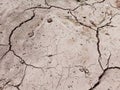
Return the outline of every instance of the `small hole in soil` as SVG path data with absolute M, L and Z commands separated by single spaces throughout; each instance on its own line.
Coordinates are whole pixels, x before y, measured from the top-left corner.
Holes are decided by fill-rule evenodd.
M 48 55 L 48 57 L 52 57 L 54 55 Z
M 30 37 L 34 36 L 34 32 L 33 31 L 29 33 L 28 34 L 29 38 Z
M 48 21 L 46 22 L 51 23 L 53 21 L 52 18 L 50 18 L 46 20 Z

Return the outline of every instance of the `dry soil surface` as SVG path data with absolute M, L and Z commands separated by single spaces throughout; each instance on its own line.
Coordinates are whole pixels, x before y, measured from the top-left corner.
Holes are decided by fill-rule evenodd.
M 120 90 L 120 0 L 0 0 L 0 90 Z

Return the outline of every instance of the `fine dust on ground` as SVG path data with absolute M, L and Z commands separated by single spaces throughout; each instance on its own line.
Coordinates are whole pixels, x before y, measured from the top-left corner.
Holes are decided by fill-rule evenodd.
M 120 90 L 120 0 L 0 0 L 0 90 Z

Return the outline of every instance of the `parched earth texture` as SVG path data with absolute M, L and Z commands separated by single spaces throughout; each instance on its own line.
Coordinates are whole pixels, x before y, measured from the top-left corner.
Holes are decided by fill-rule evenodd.
M 120 0 L 0 0 L 0 90 L 120 90 Z

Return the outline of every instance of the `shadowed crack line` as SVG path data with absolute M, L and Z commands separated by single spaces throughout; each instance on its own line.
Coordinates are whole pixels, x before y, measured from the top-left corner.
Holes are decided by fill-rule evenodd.
M 61 7 L 48 4 L 47 0 L 45 0 L 45 4 L 50 7 L 52 8 L 52 7 L 64 10 L 68 10 L 73 11 L 80 7 L 80 6 L 87 5 L 89 4 L 81 4 L 74 8 L 75 9 L 65 8 Z
M 100 46 L 100 42 L 99 33 L 99 29 L 97 29 L 96 32 L 97 44 L 97 50 L 99 55 L 98 60 L 100 66 L 103 71 L 103 67 L 101 63 L 101 59 L 102 59 L 101 55 Z
M 12 43 L 11 39 L 14 32 L 20 27 L 24 24 L 27 23 L 27 22 L 32 20 L 35 16 L 35 14 L 33 10 L 33 15 L 28 19 L 22 22 L 12 30 L 9 36 L 9 40 L 7 41 L 9 41 L 8 45 L 9 43 L 9 48 L 6 52 L 0 59 L 1 60 L 6 56 L 8 52 L 12 51 L 15 56 L 19 58 L 21 60 L 21 64 L 25 63 L 24 62 L 22 58 L 16 54 L 15 54 L 14 50 L 12 50 Z M 25 75 L 24 75 L 21 82 L 17 85 L 15 87 L 19 90 L 20 90 L 19 87 L 21 84 L 23 80 Z M 10 81 L 5 84 L 6 86 Z M 27 66 L 29 65 L 25 64 L 27 68 Z M 25 70 L 26 72 L 26 69 Z
M 36 8 L 41 9 L 48 9 L 55 8 L 67 11 L 71 10 L 69 11 L 74 11 L 80 7 L 80 6 L 84 6 L 83 5 L 79 5 L 77 6 L 73 9 L 60 7 L 59 6 L 55 6 L 47 4 L 47 7 L 39 5 L 37 6 L 31 7 L 27 9 L 24 10 L 26 11 L 27 10 L 34 9 L 38 9 Z M 83 4 L 86 5 L 88 4 Z
M 6 82 L 3 86 L 4 87 L 0 87 L 0 90 L 4 90 L 5 86 L 7 86 L 10 82 L 10 80 Z
M 75 15 L 73 15 L 72 11 L 74 11 L 80 7 L 82 5 L 79 5 L 73 9 L 72 10 L 67 8 L 57 7 L 59 6 L 49 5 L 47 1 L 48 0 L 45 0 L 45 4 L 49 7 L 43 7 L 40 5 L 26 9 L 27 10 L 39 8 L 44 9 L 51 9 L 52 7 L 55 8 L 63 10 L 70 11 L 68 12 L 72 15 L 70 16 L 73 16 L 77 23 L 78 23 L 83 26 L 87 27 L 95 31 L 97 30 L 91 27 L 92 26 L 87 25 L 82 22 L 81 23 Z M 88 5 L 90 4 L 85 4 L 87 3 L 83 4 L 84 5 Z M 92 5 L 90 5 L 90 6 L 91 6 Z
M 100 66 L 102 70 L 104 70 L 101 62 L 102 57 L 100 49 L 100 39 L 99 35 L 100 29 L 106 27 L 107 26 L 111 26 L 109 25 L 113 22 L 111 21 L 113 18 L 114 17 L 119 14 L 113 14 L 115 15 L 111 16 L 110 21 L 109 19 L 109 23 L 108 21 L 105 25 L 103 25 L 97 28 L 96 32 L 97 44 L 97 50 L 99 55 L 98 60 Z M 107 59 L 109 60 L 111 56 Z
M 90 26 L 83 23 L 78 20 L 77 16 L 76 16 L 70 11 L 69 11 L 72 16 L 73 16 L 77 23 L 78 23 L 83 26 L 84 26 L 93 30 L 96 31 L 96 29 L 95 29 Z
M 93 29 L 92 27 L 87 25 L 83 23 L 78 21 L 78 18 L 74 15 L 73 15 L 71 11 L 72 11 L 72 10 L 63 8 L 61 7 L 54 6 L 48 5 L 50 7 L 39 7 L 45 9 L 49 9 L 53 7 L 56 8 L 64 10 L 66 10 L 70 11 L 71 14 L 75 19 L 78 23 L 84 26 L 94 30 L 96 31 L 96 36 L 98 41 L 97 44 L 97 48 L 99 55 L 99 59 L 98 60 L 101 66 L 102 69 L 102 66 L 100 60 L 101 56 L 100 47 L 99 43 L 100 45 L 99 31 L 99 29 L 97 30 Z M 28 64 L 19 56 L 12 50 L 11 50 L 12 46 L 12 41 L 11 40 L 12 36 L 16 29 L 20 27 L 25 23 L 31 20 L 36 16 L 34 14 L 36 13 L 34 13 L 32 17 L 29 19 L 25 21 L 24 21 L 14 28 L 11 33 L 9 37 L 9 43 L 10 47 L 9 50 L 1 57 L 3 58 L 9 51 L 12 51 L 16 57 L 20 58 L 21 62 L 21 63 L 26 65 L 27 66 L 25 67 L 30 66 L 34 68 L 41 68 L 42 70 L 42 67 L 37 67 L 30 64 Z M 107 67 L 107 68 L 103 70 L 103 72 L 99 77 L 99 79 L 97 83 L 90 89 L 88 90 L 93 90 L 94 88 L 98 86 L 101 81 L 101 78 L 105 75 L 106 71 L 110 70 L 111 69 L 118 69 L 119 68 L 120 70 L 120 67 Z M 19 87 L 23 81 L 23 80 L 25 76 L 25 71 L 22 79 L 21 82 L 17 85 L 14 86 L 17 87 L 18 90 L 20 90 Z M 102 28 L 110 24 L 112 22 L 108 23 L 105 25 L 98 28 L 101 28 Z M 80 6 L 76 7 L 75 9 L 72 9 L 74 10 Z M 108 60 L 109 60 L 111 56 L 109 56 Z M 35 8 L 39 8 L 37 7 L 32 7 Z M 104 1 L 106 0 L 102 0 Z
M 21 89 L 19 88 L 21 84 L 22 84 L 26 74 L 27 66 L 26 66 L 24 70 L 24 73 L 22 78 L 19 84 L 15 85 L 11 85 L 17 88 L 19 90 Z
M 20 63 L 25 65 L 26 66 L 24 72 L 24 74 L 20 83 L 16 85 L 11 85 L 17 88 L 19 90 L 21 89 L 19 88 L 23 81 L 25 77 L 26 71 L 26 70 L 28 66 L 33 68 L 40 69 L 44 72 L 43 68 L 41 67 L 37 67 L 33 65 L 29 64 L 26 63 L 25 60 L 23 60 L 20 56 L 16 54 L 14 50 L 11 50 L 15 56 L 21 60 Z
M 82 3 L 77 6 L 76 7 L 72 9 L 68 8 L 65 8 L 61 7 L 48 4 L 47 0 L 45 0 L 45 5 L 46 3 L 47 7 L 43 6 L 41 6 L 41 4 L 36 6 L 25 9 L 25 10 L 36 9 L 38 8 L 43 9 L 48 9 L 55 8 L 63 10 L 71 11 L 75 11 L 77 9 L 82 6 L 86 6 L 87 5 L 93 7 L 93 6 L 87 3 Z
M 97 48 L 99 55 L 98 61 L 103 71 L 103 73 L 98 77 L 98 81 L 93 85 L 94 86 L 89 89 L 90 90 L 94 90 L 100 83 L 102 78 L 106 73 L 108 70 L 115 69 L 119 69 L 120 71 L 120 67 L 114 66 L 116 67 L 109 67 L 109 61 L 111 57 L 111 52 L 107 60 L 107 65 L 106 63 L 107 67 L 108 68 L 103 69 L 102 65 L 100 59 L 101 61 L 101 54 L 100 47 L 100 43 L 99 32 L 100 28 L 103 28 L 107 26 L 110 26 L 111 22 L 111 21 L 113 18 L 114 17 L 119 14 L 114 14 L 116 15 L 111 16 L 110 21 L 104 25 L 100 27 L 98 27 L 96 33 L 96 37 L 98 41 L 97 44 Z
M 34 68 L 40 69 L 44 72 L 43 68 L 41 67 L 37 67 L 31 64 L 28 64 L 24 61 L 26 60 L 21 59 L 23 58 L 21 57 L 20 56 L 16 54 L 14 50 L 10 50 L 12 51 L 14 55 L 20 59 L 20 63 L 22 64 L 26 64 L 24 65 Z
M 49 6 L 51 7 L 44 7 L 40 5 L 39 5 L 25 9 L 25 11 L 28 10 L 40 8 L 41 9 L 51 9 L 53 7 Z
M 33 10 L 33 15 L 28 19 L 22 22 L 12 30 L 9 36 L 9 41 L 8 39 L 9 44 L 8 42 L 9 48 L 6 52 L 0 59 L 1 60 L 6 56 L 9 51 L 12 51 L 12 41 L 11 41 L 13 33 L 20 27 L 24 24 L 32 20 L 35 16 L 35 14 Z
M 95 85 L 88 90 L 93 90 L 100 84 L 101 80 L 108 70 L 116 69 L 120 70 L 120 67 L 114 66 L 116 67 L 108 67 L 105 69 L 104 69 L 103 73 L 99 76 L 98 81 L 98 82 L 94 84 Z
M 26 66 L 24 72 L 24 74 L 22 78 L 20 83 L 16 85 L 10 85 L 15 87 L 19 90 L 21 89 L 19 88 L 22 83 L 24 79 L 26 70 L 29 65 L 30 67 L 40 69 L 44 72 L 43 68 L 41 67 L 37 67 L 33 65 L 29 64 L 26 63 L 21 57 L 16 54 L 14 50 L 11 50 L 14 55 L 21 60 L 20 63 L 25 65 Z M 8 84 L 9 84 L 10 81 L 6 82 L 6 83 L 3 88 Z
M 26 67 L 27 69 L 27 66 L 29 66 L 33 68 L 41 69 L 43 71 L 42 67 L 37 67 L 33 65 L 29 64 L 26 63 L 21 57 L 16 54 L 14 50 L 12 50 L 12 40 L 11 42 L 12 36 L 16 30 L 24 24 L 32 20 L 35 16 L 35 14 L 33 10 L 33 15 L 28 19 L 22 22 L 12 30 L 9 36 L 9 48 L 7 52 L 6 50 L 6 52 L 0 59 L 1 61 L 7 54 L 7 53 L 11 51 L 11 53 L 12 51 L 14 55 L 20 59 L 20 63 L 26 65 Z M 25 76 L 25 73 L 20 83 L 19 84 L 14 86 L 15 87 L 19 90 L 20 90 L 19 87 L 22 83 Z M 26 70 L 25 68 L 24 74 Z M 12 86 L 13 86 L 13 85 L 12 84 Z
M 88 25 L 85 24 L 81 22 L 79 22 L 78 18 L 71 12 L 73 10 L 70 9 L 66 9 L 61 7 L 50 5 L 48 4 L 47 0 L 45 0 L 45 4 L 50 7 L 41 7 L 41 5 L 39 5 L 39 7 L 38 6 L 36 7 L 28 8 L 30 9 L 34 8 L 38 8 L 48 9 L 52 8 L 52 7 L 64 10 L 68 10 L 70 13 L 74 18 L 77 22 L 78 23 L 83 26 L 87 27 L 95 31 L 96 31 L 96 36 L 98 41 L 97 44 L 97 49 L 99 56 L 98 61 L 102 70 L 103 70 L 103 67 L 100 60 L 101 60 L 101 56 L 100 47 L 99 43 L 100 44 L 99 32 L 99 28 L 103 28 L 104 26 L 108 26 L 111 22 L 112 17 L 110 20 L 111 21 L 102 26 L 98 28 L 97 29 L 97 30 Z M 106 0 L 103 0 L 99 2 L 95 2 L 97 3 L 101 3 L 105 1 Z M 80 7 L 78 5 L 75 9 L 72 9 L 75 10 Z
M 103 1 L 98 1 L 93 3 L 92 5 L 99 4 L 105 2 L 107 0 L 101 0 Z
M 17 29 L 18 28 L 20 27 L 25 23 L 31 20 L 35 17 L 35 14 L 33 10 L 33 15 L 28 19 L 22 22 L 12 30 L 9 36 L 9 47 L 10 45 L 9 50 L 11 50 L 12 46 L 12 44 L 11 39 L 13 34 Z
M 112 19 L 117 15 L 120 15 L 120 14 L 117 13 L 113 15 L 112 14 L 109 20 L 110 21 L 105 24 L 97 28 L 100 29 L 106 27 L 107 26 L 114 27 L 116 26 L 110 25 L 112 23 Z

